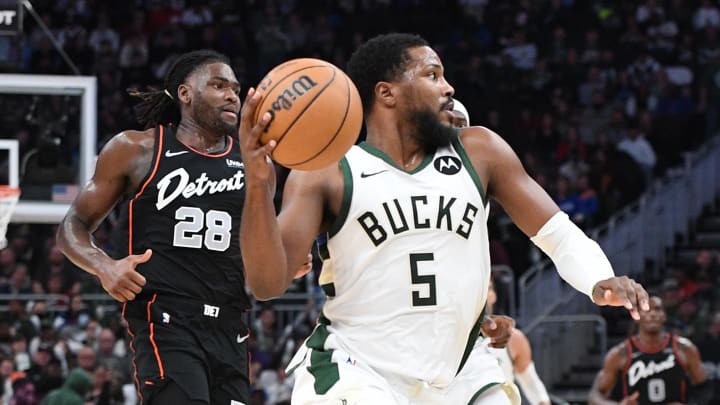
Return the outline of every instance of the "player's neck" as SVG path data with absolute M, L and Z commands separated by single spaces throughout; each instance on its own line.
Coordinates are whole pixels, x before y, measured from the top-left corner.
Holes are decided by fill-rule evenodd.
M 223 151 L 227 148 L 227 136 L 203 128 L 194 121 L 189 119 L 182 119 L 177 126 L 176 135 L 177 139 L 184 144 L 198 151 L 206 153 L 215 153 Z
M 368 129 L 366 141 L 369 144 L 382 151 L 395 162 L 397 166 L 405 170 L 413 170 L 418 167 L 425 157 L 424 149 L 419 145 L 415 139 L 411 139 L 397 135 L 392 135 L 387 133 L 372 131 Z
M 638 333 L 638 340 L 641 345 L 646 348 L 651 349 L 659 346 L 663 344 L 667 336 L 667 332 L 663 330 L 656 332 L 642 332 L 642 331 Z

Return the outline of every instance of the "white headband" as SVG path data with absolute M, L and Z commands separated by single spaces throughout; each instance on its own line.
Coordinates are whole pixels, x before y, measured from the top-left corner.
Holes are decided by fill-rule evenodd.
M 459 113 L 463 114 L 466 120 L 468 125 L 470 125 L 470 121 L 469 114 L 465 106 L 457 99 L 453 99 L 454 103 L 453 111 L 459 112 Z

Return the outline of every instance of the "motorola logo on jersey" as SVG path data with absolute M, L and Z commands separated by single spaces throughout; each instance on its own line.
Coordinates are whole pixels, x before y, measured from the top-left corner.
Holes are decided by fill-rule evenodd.
M 435 169 L 439 172 L 446 175 L 453 175 L 457 173 L 461 170 L 462 166 L 461 160 L 453 156 L 442 156 L 435 159 L 434 164 Z
M 216 180 L 209 179 L 205 171 L 197 178 L 191 182 L 189 173 L 183 168 L 179 168 L 164 176 L 157 184 L 158 192 L 156 204 L 156 209 L 161 210 L 180 196 L 187 199 L 196 196 L 210 195 L 218 193 L 240 190 L 244 187 L 244 175 L 243 171 L 238 170 L 235 174 L 227 178 Z

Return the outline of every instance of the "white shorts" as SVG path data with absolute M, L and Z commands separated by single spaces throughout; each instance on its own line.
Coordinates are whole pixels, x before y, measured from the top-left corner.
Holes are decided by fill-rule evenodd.
M 407 405 L 430 405 L 439 404 L 512 405 L 517 404 L 510 397 L 512 389 L 507 386 L 503 387 L 504 375 L 496 359 L 484 346 L 476 345 L 461 371 L 447 387 L 438 388 L 425 383 L 417 383 L 396 377 L 381 374 L 368 365 L 355 359 L 342 349 L 322 350 L 309 349 L 304 344 L 289 366 L 287 371 L 295 373 L 295 384 L 293 390 L 291 404 L 296 405 L 364 405 L 388 404 Z

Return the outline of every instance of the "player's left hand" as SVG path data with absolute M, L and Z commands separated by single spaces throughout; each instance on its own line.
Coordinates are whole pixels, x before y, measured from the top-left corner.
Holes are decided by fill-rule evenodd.
M 486 316 L 481 326 L 481 330 L 484 336 L 490 338 L 490 346 L 496 348 L 505 348 L 511 336 L 512 331 L 515 326 L 515 321 L 511 317 L 498 315 L 493 315 L 491 316 Z
M 593 289 L 593 300 L 597 305 L 623 306 L 629 311 L 633 319 L 638 320 L 640 317 L 639 310 L 649 311 L 649 296 L 645 289 L 638 283 L 626 276 L 614 277 L 598 282 Z

